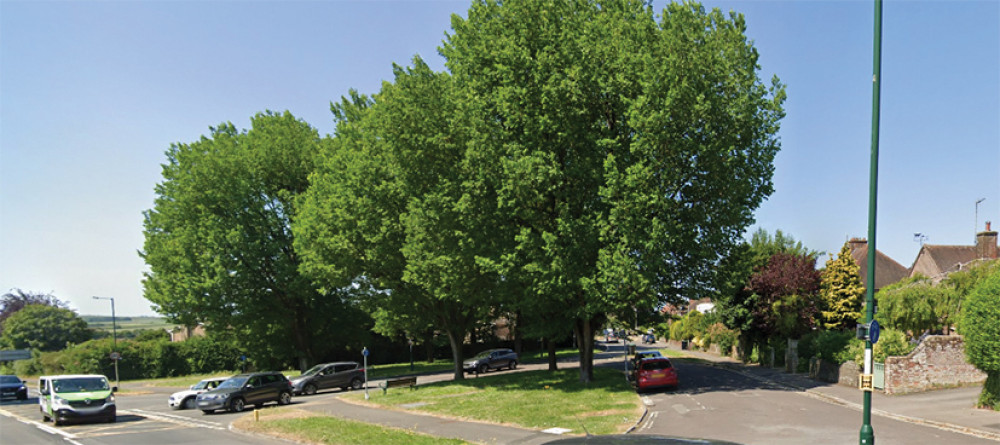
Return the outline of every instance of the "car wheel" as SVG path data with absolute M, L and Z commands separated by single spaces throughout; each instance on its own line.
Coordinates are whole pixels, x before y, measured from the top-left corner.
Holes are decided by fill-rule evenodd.
M 188 409 L 194 409 L 196 406 L 196 401 L 194 397 L 189 397 L 184 400 L 179 406 L 179 408 Z
M 278 404 L 281 405 L 287 405 L 291 403 L 291 394 L 288 392 L 282 392 L 279 396 L 278 400 Z
M 488 370 L 488 365 L 486 364 L 481 364 L 478 368 L 478 373 L 482 374 L 487 372 Z
M 116 416 L 111 416 L 107 418 L 107 423 L 116 423 Z
M 355 378 L 351 380 L 351 389 L 354 390 L 358 390 L 362 389 L 364 384 L 363 380 L 357 377 L 355 377 Z
M 516 369 L 517 365 L 517 361 L 516 360 L 512 360 L 509 364 L 509 369 L 512 370 Z
M 231 401 L 230 407 L 231 411 L 236 412 L 243 412 L 245 408 L 245 401 L 241 398 L 236 398 Z
M 52 419 L 53 421 L 53 425 L 56 426 L 60 426 L 63 424 L 57 417 L 53 417 Z
M 202 410 L 204 414 L 213 414 L 215 410 Z
M 312 395 L 316 394 L 317 390 L 316 386 L 312 384 L 308 384 L 304 387 L 303 391 L 305 395 Z

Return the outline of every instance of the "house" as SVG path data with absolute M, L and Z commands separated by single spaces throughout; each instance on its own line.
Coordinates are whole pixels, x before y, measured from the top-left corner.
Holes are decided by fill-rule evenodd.
M 909 270 L 882 252 L 876 249 L 875 266 L 875 284 L 874 289 L 876 293 L 880 289 L 897 282 L 909 276 L 910 274 Z M 868 283 L 867 256 L 868 258 L 869 247 L 866 239 L 862 238 L 853 238 L 848 242 L 851 256 L 859 267 L 859 273 L 862 283 L 867 289 Z
M 170 336 L 170 342 L 179 342 L 187 340 L 189 338 L 199 336 L 205 336 L 206 333 L 204 324 L 200 323 L 198 325 L 193 327 L 181 326 L 175 327 L 172 329 L 165 329 Z
M 967 265 L 978 260 L 984 260 L 997 259 L 1000 252 L 998 248 L 998 232 L 991 230 L 991 223 L 987 221 L 985 231 L 977 233 L 975 245 L 923 245 L 910 269 L 910 276 L 922 275 L 930 278 L 936 283 L 945 278 L 949 273 L 961 270 Z

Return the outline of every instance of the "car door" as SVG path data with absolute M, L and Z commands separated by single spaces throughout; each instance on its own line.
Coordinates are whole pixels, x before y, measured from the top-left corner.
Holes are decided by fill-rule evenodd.
M 345 387 L 350 385 L 351 371 L 355 366 L 348 364 L 339 364 L 334 366 L 333 373 L 335 380 L 336 384 L 331 386 L 341 387 Z
M 316 374 L 315 380 L 317 388 L 322 389 L 331 388 L 337 386 L 337 377 L 335 374 L 335 369 L 334 365 L 329 365 Z
M 263 376 L 251 376 L 248 380 L 244 387 L 244 399 L 247 404 L 253 404 L 262 403 L 265 398 L 267 391 L 266 385 L 264 385 Z

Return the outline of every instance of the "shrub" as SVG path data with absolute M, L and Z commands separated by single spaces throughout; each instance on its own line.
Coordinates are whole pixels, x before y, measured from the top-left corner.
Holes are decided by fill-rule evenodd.
M 721 354 L 726 356 L 730 354 L 738 339 L 738 332 L 727 328 L 721 323 L 715 323 L 709 327 L 705 337 L 708 345 L 714 344 L 718 345 Z
M 1000 409 L 1000 269 L 996 269 L 986 279 L 979 283 L 969 295 L 962 312 L 961 328 L 965 341 L 965 350 L 969 362 L 987 374 L 987 380 L 979 399 L 979 405 Z
M 894 356 L 905 356 L 911 352 L 917 345 L 909 342 L 905 333 L 892 329 L 882 329 L 879 340 L 873 347 L 873 361 L 883 363 L 887 357 Z M 849 343 L 849 347 L 845 354 L 845 359 L 854 360 L 860 368 L 864 363 L 864 356 L 865 342 L 857 340 Z

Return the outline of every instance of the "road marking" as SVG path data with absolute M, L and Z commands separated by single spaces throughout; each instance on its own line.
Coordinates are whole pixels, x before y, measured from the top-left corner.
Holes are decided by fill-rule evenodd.
M 71 433 L 69 433 L 57 428 L 49 426 L 39 422 L 24 418 L 20 416 L 5 410 L 0 410 L 0 414 L 14 419 L 22 423 L 34 426 L 39 429 L 48 433 L 61 436 L 67 441 L 74 445 L 84 445 L 74 439 L 78 437 Z
M 571 431 L 573 431 L 569 429 L 556 427 L 552 428 L 541 431 L 543 433 L 553 434 L 557 435 L 561 435 Z
M 646 406 L 655 406 L 655 402 L 653 400 L 646 396 L 643 396 L 642 399 L 643 404 Z
M 648 418 L 641 428 L 643 430 L 648 430 L 652 429 L 654 423 L 656 418 L 658 417 L 658 411 L 653 411 L 655 412 L 651 412 Z
M 161 413 L 137 409 L 131 409 L 129 410 L 120 410 L 119 412 L 136 415 L 175 424 L 220 430 L 226 430 L 226 428 L 217 423 L 194 419 L 183 416 Z
M 671 407 L 680 414 L 682 415 L 687 413 L 691 411 L 683 405 L 681 404 L 676 404 Z

